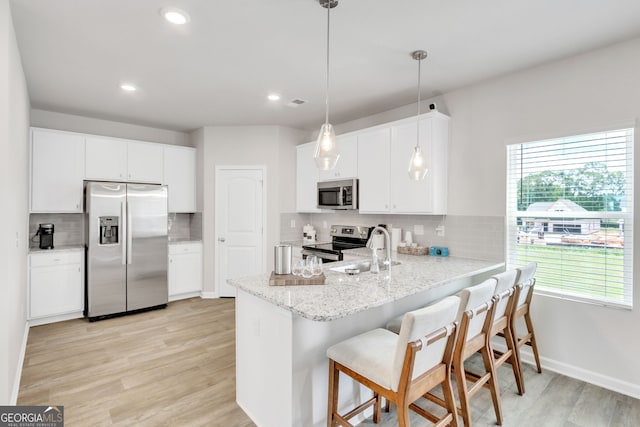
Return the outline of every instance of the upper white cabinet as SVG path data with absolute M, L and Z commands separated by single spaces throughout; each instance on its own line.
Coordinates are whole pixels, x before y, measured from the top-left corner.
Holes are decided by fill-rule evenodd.
M 143 142 L 128 141 L 127 147 L 128 171 L 127 180 L 134 182 L 159 183 L 163 183 L 163 146 L 159 144 Z
M 84 142 L 85 136 L 81 134 L 33 128 L 31 132 L 31 175 L 30 212 L 53 212 L 62 213 L 83 211 Z
M 91 180 L 102 180 L 125 181 L 148 183 L 162 183 L 163 175 L 163 146 L 158 144 L 95 136 L 86 136 L 85 178 Z
M 337 142 L 340 156 L 334 169 L 330 170 L 319 170 L 319 181 L 353 178 L 358 178 L 358 136 L 351 134 L 345 136 L 337 136 Z
M 127 141 L 114 138 L 110 138 L 94 136 L 86 136 L 85 175 L 86 179 L 124 181 L 127 179 Z
M 315 142 L 297 145 L 297 160 L 296 193 L 296 212 L 321 212 L 317 207 L 317 183 L 319 179 L 319 174 L 313 157 L 315 146 Z
M 411 118 L 387 124 L 359 134 L 358 147 L 358 168 L 360 183 L 360 196 L 359 200 L 360 212 L 365 213 L 432 214 L 446 214 L 447 204 L 447 173 L 448 117 L 438 112 L 431 112 L 420 116 L 420 145 L 428 164 L 428 173 L 423 181 L 414 181 L 410 179 L 407 172 L 409 162 L 417 136 L 417 118 Z
M 168 185 L 168 208 L 169 212 L 187 213 L 196 211 L 196 149 L 188 147 L 169 146 L 164 145 L 164 175 L 163 184 Z
M 365 131 L 358 136 L 359 206 L 360 212 L 380 212 L 385 213 L 389 211 L 390 178 L 390 170 L 389 153 L 391 149 L 391 129 L 386 127 L 382 127 L 375 130 Z

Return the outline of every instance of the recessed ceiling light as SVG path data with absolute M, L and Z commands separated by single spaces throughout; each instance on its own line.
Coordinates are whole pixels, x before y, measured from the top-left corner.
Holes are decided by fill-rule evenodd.
M 272 101 L 277 101 L 281 99 L 280 95 L 276 94 L 269 94 L 268 97 L 269 100 Z
M 134 85 L 125 83 L 120 85 L 121 89 L 128 92 L 133 92 L 137 90 L 137 89 Z
M 173 8 L 164 8 L 160 10 L 160 14 L 168 21 L 172 23 L 177 25 L 181 25 L 186 23 L 190 21 L 189 15 L 185 12 L 179 9 Z

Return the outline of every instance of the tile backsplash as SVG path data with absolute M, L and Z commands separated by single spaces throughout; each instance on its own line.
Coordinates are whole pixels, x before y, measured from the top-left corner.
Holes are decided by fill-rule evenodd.
M 54 246 L 84 245 L 85 241 L 84 234 L 84 218 L 85 214 L 80 213 L 50 214 L 30 214 L 29 219 L 29 248 L 37 248 L 39 245 L 39 237 L 36 236 L 39 224 L 46 223 L 50 223 L 54 224 Z M 182 214 L 170 213 L 168 216 L 169 240 L 202 240 L 202 213 L 189 214 L 187 213 Z
M 302 239 L 302 227 L 309 222 L 316 228 L 319 243 L 330 241 L 329 231 L 331 225 L 358 225 L 371 226 L 381 224 L 386 224 L 388 228 L 402 228 L 402 241 L 407 231 L 411 231 L 413 240 L 422 246 L 447 246 L 451 255 L 462 257 L 500 261 L 504 259 L 505 233 L 503 216 L 419 215 L 374 215 L 362 214 L 352 211 L 311 214 L 287 213 L 281 214 L 281 241 L 292 241 Z M 444 226 L 444 236 L 438 236 L 435 229 L 440 226 Z M 292 220 L 295 224 L 291 228 Z
M 54 246 L 80 245 L 84 245 L 84 214 L 80 213 L 67 213 L 63 214 L 30 214 L 29 219 L 29 248 L 37 248 L 39 245 L 39 236 L 36 236 L 39 224 L 48 223 L 54 224 Z

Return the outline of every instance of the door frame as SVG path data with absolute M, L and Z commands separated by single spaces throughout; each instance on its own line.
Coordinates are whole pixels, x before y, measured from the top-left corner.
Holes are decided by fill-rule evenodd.
M 240 170 L 246 171 L 251 170 L 259 170 L 262 174 L 262 235 L 261 239 L 262 249 L 262 256 L 261 263 L 263 271 L 266 265 L 267 253 L 267 240 L 266 236 L 267 218 L 267 169 L 266 165 L 216 165 L 215 169 L 214 200 L 214 225 L 215 229 L 214 234 L 214 281 L 215 291 L 214 296 L 220 299 L 220 286 L 218 273 L 219 263 L 218 241 L 219 235 L 219 217 L 218 212 L 219 182 L 218 178 L 221 171 Z

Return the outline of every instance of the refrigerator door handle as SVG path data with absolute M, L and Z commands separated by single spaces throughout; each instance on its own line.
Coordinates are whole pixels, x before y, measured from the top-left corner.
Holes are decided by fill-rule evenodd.
M 126 215 L 126 202 L 121 202 L 121 229 L 120 233 L 121 233 L 120 239 L 122 255 L 121 260 L 122 265 L 125 265 L 127 261 L 127 246 L 122 238 L 124 236 L 128 235 Z
M 132 229 L 133 231 L 132 223 L 132 219 L 131 210 L 127 203 L 127 258 L 127 264 L 132 264 L 132 252 L 133 254 L 132 245 Z

